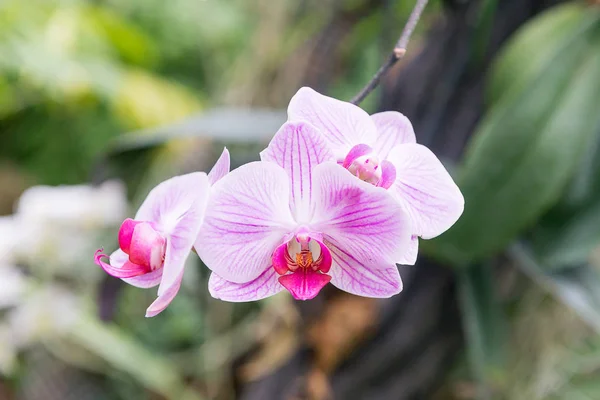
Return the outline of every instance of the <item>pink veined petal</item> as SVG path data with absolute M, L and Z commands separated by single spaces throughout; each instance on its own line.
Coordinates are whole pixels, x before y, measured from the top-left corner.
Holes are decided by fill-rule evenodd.
M 358 144 L 353 147 L 348 153 L 345 158 L 342 164 L 343 168 L 349 168 L 353 161 L 360 157 L 368 154 L 372 152 L 373 150 L 371 147 L 365 144 Z
M 175 284 L 183 270 L 187 259 L 197 238 L 203 220 L 206 197 L 203 197 L 180 217 L 171 231 L 167 240 L 167 244 L 161 283 L 158 290 L 158 295 L 161 296 Z
M 458 220 L 464 209 L 464 199 L 459 189 L 444 167 L 434 154 L 427 147 L 417 144 L 405 144 L 394 148 L 387 159 L 395 165 L 397 173 L 397 178 L 395 182 L 390 188 L 390 192 L 404 207 L 410 216 L 413 227 L 413 233 L 427 239 L 435 237 L 447 230 Z
M 160 283 L 162 276 L 163 269 L 161 268 L 154 271 L 141 275 L 129 278 L 120 278 L 125 282 L 133 286 L 141 288 L 150 288 L 156 286 Z M 123 250 L 118 249 L 110 255 L 110 264 L 114 266 L 119 266 L 123 264 L 128 261 L 128 255 L 122 251 Z
M 289 291 L 296 300 L 310 300 L 317 296 L 320 291 L 325 285 L 331 281 L 331 276 L 317 272 L 311 269 L 298 268 L 297 270 L 290 274 L 284 275 L 278 278 L 279 282 Z
M 331 163 L 325 163 L 316 167 L 314 172 L 316 191 L 315 215 L 310 227 L 315 231 L 322 232 L 325 240 L 344 250 L 361 262 L 368 264 L 383 264 L 396 262 L 406 250 L 412 233 L 410 221 L 399 203 L 392 198 L 385 189 L 376 187 L 356 178 L 341 166 Z
M 306 222 L 311 213 L 310 209 L 313 189 L 312 182 L 312 172 L 314 167 L 322 162 L 335 160 L 326 143 L 316 128 L 305 122 L 290 123 L 286 122 L 275 135 L 266 149 L 261 152 L 261 160 L 275 163 L 284 169 L 290 178 L 292 212 L 299 223 Z
M 202 172 L 197 172 L 174 177 L 161 183 L 152 189 L 136 214 L 135 220 L 141 221 L 154 222 L 157 229 L 168 236 L 175 227 L 178 221 L 189 209 L 204 205 L 208 194 L 209 182 L 206 174 Z
M 268 268 L 258 277 L 251 281 L 246 283 L 234 283 L 226 280 L 214 273 L 211 274 L 208 285 L 211 296 L 217 299 L 233 302 L 243 302 L 260 300 L 276 294 L 285 289 L 278 281 L 278 275 L 273 268 Z
M 381 163 L 382 172 L 381 179 L 377 186 L 387 189 L 395 182 L 396 178 L 396 170 L 393 164 L 387 160 L 383 160 Z
M 337 247 L 330 243 L 326 243 L 332 254 L 334 264 L 333 265 L 330 272 L 332 284 L 342 290 L 356 295 L 375 298 L 388 298 L 402 291 L 402 281 L 399 274 L 398 269 L 395 264 L 387 264 L 373 267 L 364 264 L 360 262 L 350 254 Z
M 183 269 L 181 269 L 178 276 L 176 278 L 170 285 L 171 286 L 166 287 L 162 294 L 161 294 L 159 289 L 159 295 L 157 299 L 147 308 L 145 317 L 153 317 L 157 315 L 165 309 L 172 301 L 178 292 L 180 288 L 183 275 Z M 163 287 L 162 282 L 160 287 Z
M 133 286 L 140 288 L 151 288 L 156 286 L 160 284 L 162 278 L 163 270 L 162 268 L 139 276 L 128 278 L 120 278 L 125 282 Z
M 196 250 L 206 265 L 224 279 L 237 283 L 245 283 L 255 279 L 271 266 L 271 256 L 286 234 L 292 231 L 296 224 L 291 215 L 289 204 L 290 189 L 288 177 L 284 169 L 274 163 L 266 162 L 251 162 L 229 173 L 212 187 L 205 220 L 195 245 Z
M 102 253 L 104 249 L 98 249 L 94 255 L 94 259 L 95 263 L 103 268 L 105 272 L 112 276 L 119 278 L 128 278 L 138 276 L 143 274 L 147 272 L 147 268 L 143 266 L 135 264 L 127 260 L 123 263 L 119 265 L 111 265 L 101 260 L 105 257 L 108 258 L 108 256 Z
M 367 113 L 358 106 L 326 96 L 322 95 L 310 88 L 304 86 L 293 96 L 288 107 L 288 121 L 307 121 L 318 129 L 324 136 L 326 140 L 330 145 L 338 161 L 342 161 L 353 146 L 362 143 L 372 145 L 376 137 L 376 129 L 375 125 Z
M 197 172 L 171 178 L 161 183 L 152 189 L 136 214 L 135 220 L 148 221 L 166 237 L 167 243 L 162 279 L 158 292 L 159 296 L 163 295 L 168 288 L 172 287 L 184 267 L 185 261 L 197 237 L 203 218 L 209 190 L 209 182 L 206 174 L 202 172 Z
M 381 159 L 385 159 L 391 150 L 398 145 L 408 143 L 416 143 L 415 133 L 412 125 L 408 118 L 399 112 L 393 111 L 387 111 L 374 114 L 371 117 L 377 128 L 377 137 L 373 146 L 375 151 Z
M 159 219 L 154 221 L 162 228 L 162 232 L 167 238 L 167 242 L 162 279 L 158 291 L 159 297 L 164 296 L 166 291 L 173 287 L 183 272 L 186 260 L 198 235 L 204 217 L 209 191 L 208 179 L 206 173 L 193 173 L 169 179 L 153 189 L 138 212 L 143 218 L 135 217 L 144 220 L 145 207 L 152 211 Z
M 208 179 L 210 184 L 212 185 L 226 175 L 230 170 L 230 155 L 228 149 L 224 147 L 222 154 L 216 162 L 211 170 L 208 174 Z
M 396 261 L 397 264 L 406 265 L 413 265 L 417 262 L 419 244 L 418 241 L 418 236 L 413 235 L 411 239 L 410 243 L 407 249 L 403 255 Z

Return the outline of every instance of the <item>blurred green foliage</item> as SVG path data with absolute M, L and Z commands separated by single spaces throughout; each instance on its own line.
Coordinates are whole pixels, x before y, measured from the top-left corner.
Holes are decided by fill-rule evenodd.
M 285 106 L 283 100 L 291 95 L 304 74 L 304 66 L 289 60 L 299 48 L 304 52 L 310 51 L 309 39 L 320 32 L 337 13 L 350 12 L 369 3 L 347 0 L 323 6 L 317 1 L 298 2 L 287 0 L 274 4 L 270 2 L 172 0 L 109 0 L 100 2 L 88 0 L 5 0 L 0 5 L 0 129 L 1 134 L 0 159 L 22 167 L 24 172 L 40 183 L 54 184 L 83 182 L 88 178 L 92 163 L 121 132 L 172 123 L 212 105 L 223 103 Z M 331 81 L 331 94 L 350 98 L 376 68 L 380 60 L 382 11 L 375 9 L 337 45 L 345 66 Z M 388 20 L 399 18 L 409 12 L 411 5 L 394 1 L 384 17 Z M 366 105 L 373 108 L 375 96 Z M 389 48 L 394 39 L 384 45 Z M 286 62 L 289 68 L 281 70 Z
M 600 98 L 600 11 L 580 3 L 570 3 L 553 9 L 529 23 L 511 39 L 504 52 L 500 54 L 490 77 L 490 97 L 489 110 L 479 125 L 468 148 L 457 178 L 465 199 L 465 213 L 450 231 L 431 244 L 432 250 L 456 265 L 467 265 L 498 253 L 539 219 L 544 213 L 557 204 L 576 172 L 588 148 L 594 147 L 600 136 L 600 115 L 596 112 Z M 551 31 L 557 40 L 549 40 L 545 31 Z
M 600 100 L 600 9 L 584 2 L 570 2 L 552 8 L 526 24 L 510 39 L 496 59 L 488 80 L 487 100 L 488 110 L 477 128 L 458 171 L 458 182 L 465 196 L 465 214 L 447 233 L 424 246 L 429 252 L 459 268 L 459 291 L 471 373 L 476 383 L 475 399 L 600 399 L 600 387 L 596 384 L 600 362 L 596 348 L 600 330 L 600 269 L 594 252 L 600 244 L 599 184 Z M 553 299 L 531 286 L 510 301 L 500 295 L 500 285 L 494 285 L 496 269 L 488 261 L 501 253 Z M 528 301 L 533 292 L 551 306 L 535 308 Z M 580 318 L 573 324 L 573 313 L 564 311 L 566 305 Z M 580 360 L 585 353 L 587 368 Z
M 3 55 L 0 61 L 0 128 L 2 135 L 0 157 L 25 166 L 27 171 L 41 182 L 53 184 L 81 182 L 88 178 L 92 162 L 104 149 L 109 140 L 124 130 L 158 125 L 175 121 L 202 108 L 204 93 L 198 90 L 199 84 L 192 85 L 180 78 L 198 76 L 198 63 L 179 64 L 176 71 L 168 68 L 176 58 L 189 60 L 183 56 L 190 53 L 198 56 L 197 61 L 211 51 L 212 46 L 202 46 L 206 41 L 193 39 L 192 31 L 187 33 L 188 42 L 172 37 L 175 28 L 184 29 L 203 25 L 190 20 L 175 22 L 173 18 L 184 17 L 183 11 L 167 20 L 140 18 L 156 14 L 148 2 L 139 2 L 130 10 L 123 1 L 112 4 L 96 3 L 82 0 L 64 1 L 33 0 L 27 3 L 17 0 L 9 0 L 0 4 L 0 50 Z M 191 39 L 201 48 L 190 51 Z

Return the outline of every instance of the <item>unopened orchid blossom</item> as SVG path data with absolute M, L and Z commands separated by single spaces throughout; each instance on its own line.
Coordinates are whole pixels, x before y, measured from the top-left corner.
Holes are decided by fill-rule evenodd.
M 305 87 L 300 89 L 292 99 L 288 108 L 288 122 L 306 121 L 315 127 L 326 141 L 334 155 L 336 161 L 358 178 L 373 185 L 387 189 L 408 213 L 413 228 L 411 243 L 406 253 L 397 262 L 401 264 L 415 264 L 418 250 L 418 237 L 429 239 L 439 235 L 451 227 L 461 215 L 464 207 L 464 199 L 458 187 L 436 156 L 426 147 L 416 143 L 415 133 L 409 119 L 400 113 L 392 111 L 377 113 L 370 116 L 362 109 L 353 104 L 322 95 L 311 89 Z
M 356 179 L 338 164 L 318 131 L 308 123 L 285 123 L 261 155 L 262 161 L 247 164 L 229 173 L 212 187 L 204 222 L 194 248 L 212 272 L 209 282 L 209 290 L 212 296 L 226 301 L 250 301 L 264 298 L 286 289 L 297 299 L 305 300 L 313 298 L 329 282 L 341 289 L 354 294 L 372 297 L 389 297 L 403 288 L 395 261 L 407 250 L 412 231 L 408 217 L 400 205 L 384 189 Z
M 228 173 L 230 161 L 226 148 L 210 173 L 197 172 L 175 177 L 161 183 L 152 190 L 139 209 L 134 219 L 126 219 L 122 224 L 118 234 L 119 248 L 110 255 L 110 264 L 101 260 L 107 256 L 100 250 L 96 251 L 95 262 L 109 274 L 137 287 L 148 288 L 160 285 L 158 289 L 158 297 L 149 307 L 146 312 L 147 317 L 155 316 L 168 306 L 179 290 L 183 275 L 185 262 L 196 239 L 204 217 L 205 208 L 211 185 Z

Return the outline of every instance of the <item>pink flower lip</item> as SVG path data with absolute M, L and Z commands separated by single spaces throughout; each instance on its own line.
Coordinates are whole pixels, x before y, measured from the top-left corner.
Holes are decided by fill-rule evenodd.
M 330 282 L 332 277 L 329 275 L 317 272 L 310 268 L 308 269 L 301 269 L 291 274 L 280 276 L 278 280 L 292 295 L 296 300 L 310 300 L 317 296 L 321 289 Z
M 156 270 L 163 267 L 166 251 L 166 239 L 155 227 L 153 223 L 141 221 L 136 221 L 128 218 L 123 223 L 119 231 L 119 244 L 124 253 L 128 255 L 128 260 L 122 267 L 115 267 L 102 261 L 102 258 L 109 257 L 100 250 L 96 251 L 94 258 L 96 264 L 100 266 L 110 275 L 120 278 L 129 278 L 139 276 Z
M 277 247 L 272 256 L 273 267 L 280 276 L 278 280 L 292 295 L 296 300 L 308 300 L 314 298 L 326 284 L 330 282 L 331 276 L 327 274 L 332 266 L 332 258 L 329 249 L 318 238 L 319 234 L 312 234 L 305 228 L 300 228 L 293 239 Z
M 135 277 L 146 274 L 148 272 L 146 268 L 140 265 L 135 264 L 128 261 L 119 267 L 115 267 L 103 261 L 102 258 L 108 258 L 109 256 L 103 253 L 104 249 L 102 248 L 96 251 L 94 255 L 94 262 L 101 267 L 110 275 L 119 278 L 130 278 Z

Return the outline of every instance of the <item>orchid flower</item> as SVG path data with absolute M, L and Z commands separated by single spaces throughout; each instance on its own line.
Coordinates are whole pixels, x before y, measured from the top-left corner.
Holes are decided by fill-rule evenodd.
M 228 173 L 230 161 L 228 152 L 225 148 L 223 153 L 209 174 L 197 172 L 172 178 L 161 183 L 152 190 L 139 209 L 134 219 L 126 219 L 121 225 L 118 236 L 120 248 L 110 255 L 110 264 L 102 260 L 106 255 L 99 249 L 95 255 L 95 262 L 109 274 L 137 287 L 148 288 L 160 285 L 158 289 L 158 297 L 149 307 L 146 312 L 147 317 L 155 316 L 168 306 L 179 290 L 184 270 L 184 265 L 195 241 L 203 220 L 210 186 Z
M 297 299 L 305 300 L 314 298 L 328 282 L 347 292 L 370 297 L 388 297 L 399 292 L 403 286 L 394 260 L 405 251 L 410 241 L 411 228 L 407 216 L 401 207 L 385 190 L 356 179 L 337 164 L 318 131 L 307 123 L 285 123 L 261 155 L 262 161 L 247 164 L 231 172 L 212 187 L 204 223 L 194 247 L 204 262 L 213 272 L 209 280 L 209 291 L 213 297 L 233 302 L 259 300 L 286 289 Z
M 418 252 L 418 237 L 429 239 L 439 235 L 451 227 L 463 213 L 464 199 L 459 189 L 437 157 L 426 147 L 416 143 L 415 133 L 409 120 L 399 112 L 381 112 L 370 116 L 356 105 L 322 95 L 309 88 L 305 87 L 300 89 L 292 99 L 288 108 L 288 121 L 305 121 L 317 128 L 331 149 L 337 162 L 360 179 L 376 186 L 388 189 L 392 196 L 404 207 L 408 214 L 413 227 L 411 243 L 407 252 L 397 262 L 401 264 L 415 264 Z

